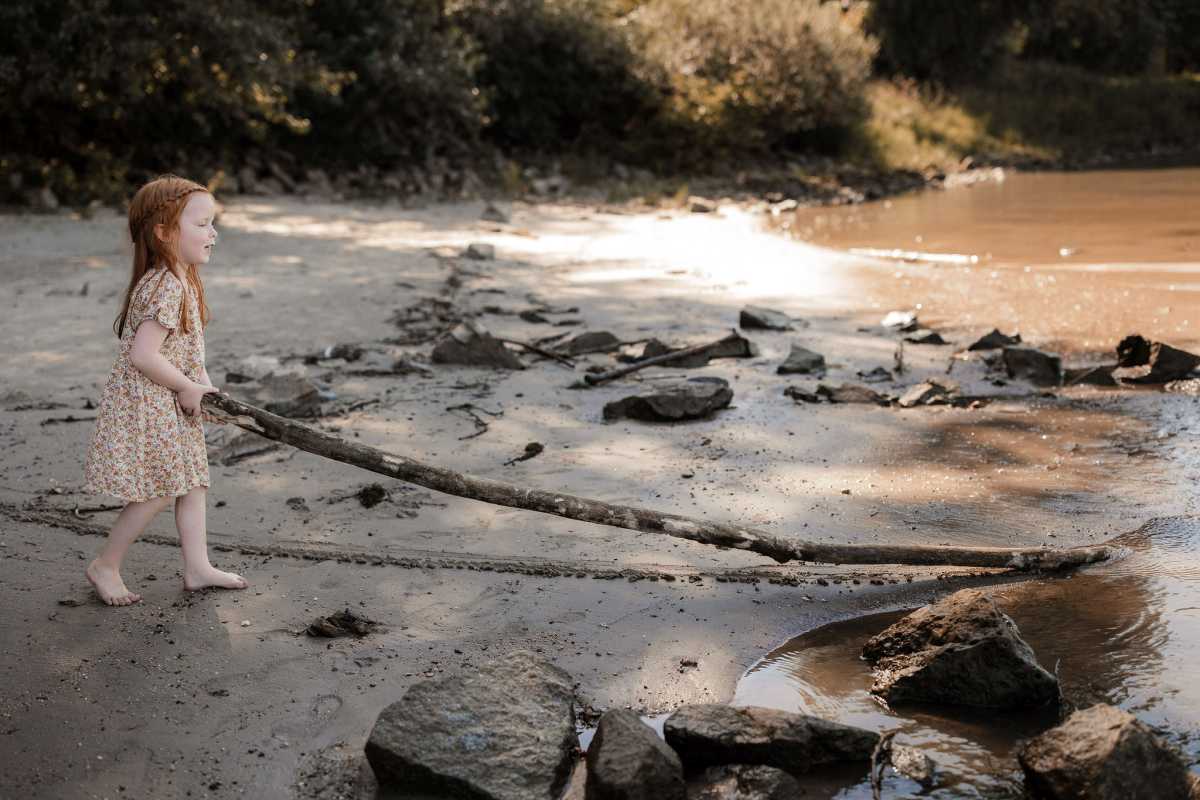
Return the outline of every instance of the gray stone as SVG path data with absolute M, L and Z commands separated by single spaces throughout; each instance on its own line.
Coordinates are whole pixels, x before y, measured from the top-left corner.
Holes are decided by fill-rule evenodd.
M 917 748 L 904 745 L 892 744 L 889 759 L 893 768 L 896 772 L 917 782 L 925 789 L 931 788 L 936 784 L 938 775 L 937 765 L 932 759 Z
M 1125 383 L 1160 384 L 1185 378 L 1200 365 L 1200 356 L 1160 342 L 1153 342 L 1135 334 L 1124 338 L 1117 346 L 1118 368 L 1112 372 L 1114 378 Z
M 624 417 L 645 421 L 672 421 L 703 418 L 730 404 L 734 393 L 726 380 L 713 377 L 700 377 L 657 386 L 638 394 L 607 403 L 603 410 L 604 419 L 610 421 Z
M 493 203 L 489 202 L 486 205 L 480 216 L 481 220 L 505 224 L 510 222 L 510 215 L 505 211 Z
M 840 386 L 832 386 L 819 383 L 816 391 L 817 395 L 824 397 L 833 403 L 851 403 L 885 405 L 890 403 L 890 397 L 858 384 L 845 383 Z
M 896 403 L 902 408 L 911 408 L 917 406 L 948 404 L 952 398 L 959 390 L 957 384 L 939 379 L 931 379 L 912 386 L 901 395 Z
M 423 791 L 479 800 L 551 800 L 559 795 L 570 773 L 577 741 L 574 725 L 572 679 L 567 673 L 532 653 L 520 651 L 450 678 L 414 684 L 401 699 L 382 710 L 366 744 L 366 756 L 385 790 L 415 794 Z
M 493 260 L 495 257 L 495 249 L 493 245 L 484 243 L 470 243 L 467 247 L 464 253 L 464 257 L 475 260 Z
M 666 741 L 678 753 L 686 768 L 694 769 L 723 764 L 754 764 L 772 766 L 793 773 L 804 773 L 817 766 L 846 761 L 868 763 L 879 738 L 877 733 L 805 715 L 758 707 L 737 707 L 713 704 L 681 707 L 665 721 L 664 730 Z
M 468 320 L 459 324 L 440 339 L 435 345 L 430 358 L 435 363 L 520 370 L 525 368 L 523 363 L 500 342 L 496 339 L 482 326 L 475 322 Z
M 936 345 L 940 346 L 950 344 L 936 331 L 925 329 L 918 329 L 908 336 L 904 337 L 904 341 L 915 344 L 924 345 Z
M 721 340 L 719 344 L 704 352 L 662 362 L 659 366 L 677 368 L 693 368 L 706 366 L 711 360 L 718 358 L 745 358 L 756 357 L 759 352 L 757 346 L 749 340 L 739 335 L 732 335 Z M 640 355 L 634 362 L 675 352 L 687 348 L 672 347 L 655 338 L 646 342 Z
M 996 607 L 991 598 L 976 590 L 961 590 L 938 602 L 916 610 L 868 641 L 863 648 L 863 657 L 877 668 L 871 691 L 892 703 L 938 703 L 999 708 L 1032 707 L 1059 701 L 1058 679 L 1039 665 L 1031 648 L 1021 639 L 1016 624 Z
M 336 400 L 336 394 L 306 377 L 299 371 L 287 371 L 278 373 L 272 372 L 256 380 L 246 383 L 235 383 L 229 389 L 230 394 L 253 405 L 259 406 L 272 413 L 291 418 L 309 418 L 322 415 L 322 402 Z
M 1059 386 L 1062 381 L 1061 357 L 1032 348 L 1004 347 L 1003 352 L 1003 361 L 1008 377 L 1027 381 L 1038 386 Z
M 787 397 L 791 398 L 796 404 L 803 403 L 815 404 L 821 402 L 821 396 L 815 393 L 807 391 L 797 386 L 790 386 L 785 388 L 783 394 Z
M 1025 774 L 1027 789 L 1033 797 L 1042 800 L 1183 800 L 1192 797 L 1192 781 L 1184 759 L 1144 724 L 1128 713 L 1107 705 L 1099 705 L 1072 714 L 1065 722 L 1028 742 L 1017 755 Z
M 297 777 L 293 796 L 299 800 L 376 800 L 380 786 L 361 750 L 352 751 L 340 743 L 311 753 L 302 759 L 297 769 Z
M 813 351 L 807 349 L 794 342 L 786 359 L 777 369 L 777 374 L 800 374 L 823 373 L 826 365 L 824 356 Z
M 866 372 L 858 371 L 855 374 L 865 383 L 875 383 L 888 382 L 892 381 L 894 377 L 892 372 L 881 366 L 877 366 Z
M 739 327 L 746 329 L 789 330 L 793 327 L 793 319 L 788 315 L 779 311 L 753 306 L 747 306 L 741 310 L 739 317 Z
M 589 800 L 685 800 L 685 787 L 682 764 L 677 754 L 634 712 L 626 709 L 615 709 L 604 714 L 588 749 L 586 795 Z
M 1013 346 L 1022 343 L 1021 335 L 1017 332 L 1010 336 L 1005 334 L 994 328 L 992 331 L 979 338 L 966 349 L 969 351 L 974 351 L 996 349 Z
M 761 765 L 721 765 L 707 768 L 688 783 L 688 800 L 794 800 L 807 794 L 801 783 L 789 773 L 773 767 Z
M 621 340 L 611 332 L 605 331 L 587 331 L 572 336 L 556 346 L 554 350 L 569 355 L 581 355 L 591 353 L 604 353 L 613 352 L 619 349 Z

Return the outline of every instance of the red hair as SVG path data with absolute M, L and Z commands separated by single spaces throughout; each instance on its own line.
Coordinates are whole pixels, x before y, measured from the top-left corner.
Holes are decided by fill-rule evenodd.
M 181 217 L 189 196 L 198 192 L 209 193 L 205 186 L 178 176 L 168 174 L 160 176 L 141 187 L 130 202 L 128 217 L 129 231 L 134 250 L 131 275 L 121 310 L 113 326 L 118 337 L 123 336 L 133 292 L 146 273 L 157 266 L 169 271 L 178 263 L 177 236 Z M 195 264 L 185 264 L 184 269 L 184 280 L 197 297 L 202 328 L 208 324 L 211 315 L 205 300 L 204 290 Z M 185 312 L 186 304 L 181 304 L 179 326 L 182 332 L 190 332 L 190 320 Z M 157 225 L 162 225 L 167 235 L 161 239 L 156 233 Z

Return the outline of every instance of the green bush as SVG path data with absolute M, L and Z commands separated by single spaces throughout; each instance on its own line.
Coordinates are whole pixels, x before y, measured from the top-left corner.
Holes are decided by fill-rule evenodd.
M 752 3 L 729 3 L 722 0 L 648 0 L 633 15 L 648 78 L 669 86 L 668 111 L 676 126 L 691 133 L 702 150 L 761 151 L 810 145 L 834 145 L 863 112 L 863 93 L 876 47 L 874 41 L 844 19 L 836 4 L 807 0 L 762 0 Z
M 642 80 L 636 72 L 636 56 L 605 6 L 594 0 L 465 0 L 450 10 L 450 17 L 468 39 L 474 76 L 484 99 L 486 136 L 506 151 L 552 153 L 582 149 L 622 156 L 644 136 L 653 122 L 660 99 L 654 86 Z

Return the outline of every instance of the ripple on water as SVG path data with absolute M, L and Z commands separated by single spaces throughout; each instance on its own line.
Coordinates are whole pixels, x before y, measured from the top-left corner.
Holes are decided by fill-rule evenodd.
M 1058 672 L 1068 702 L 1081 708 L 1101 701 L 1119 706 L 1159 730 L 1194 762 L 1200 760 L 1200 684 L 1193 675 L 1200 652 L 1200 520 L 1193 518 L 1157 519 L 1118 539 L 1130 551 L 1124 559 L 1091 567 L 1060 578 L 1035 580 L 996 587 L 991 594 L 1013 618 L 1045 668 Z M 878 731 L 898 730 L 896 741 L 921 748 L 942 766 L 946 784 L 926 797 L 1021 797 L 1021 779 L 1015 758 L 1018 742 L 1056 724 L 1055 713 L 1006 713 L 929 707 L 889 709 L 870 695 L 871 668 L 858 657 L 863 643 L 904 614 L 894 612 L 868 616 L 826 626 L 791 640 L 755 664 L 739 682 L 733 704 L 765 706 L 815 715 Z M 868 783 L 851 781 L 841 788 L 838 798 L 871 797 Z M 917 785 L 892 776 L 891 797 L 916 791 Z

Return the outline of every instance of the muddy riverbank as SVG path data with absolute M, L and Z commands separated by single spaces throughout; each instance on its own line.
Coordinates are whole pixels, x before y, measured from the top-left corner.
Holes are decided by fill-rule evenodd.
M 0 277 L 4 290 L 0 490 L 4 516 L 0 570 L 10 611 L 0 623 L 4 646 L 0 754 L 10 767 L 0 787 L 32 796 L 291 796 L 302 756 L 337 742 L 360 749 L 378 710 L 416 681 L 465 669 L 514 648 L 540 649 L 576 678 L 581 701 L 598 709 L 626 705 L 651 714 L 688 702 L 728 701 L 742 672 L 787 638 L 834 620 L 921 604 L 951 588 L 987 581 L 952 570 L 778 566 L 760 556 L 489 506 L 396 486 L 378 506 L 338 501 L 375 480 L 363 472 L 282 448 L 214 467 L 208 524 L 219 564 L 245 573 L 253 585 L 245 594 L 182 595 L 169 513 L 131 553 L 127 578 L 146 601 L 127 610 L 93 604 L 81 572 L 113 512 L 76 512 L 112 501 L 79 493 L 88 421 L 112 360 L 115 340 L 108 331 L 127 267 L 119 218 L 101 213 L 93 218 L 0 216 Z M 574 371 L 532 358 L 520 373 L 437 366 L 428 374 L 353 376 L 334 366 L 311 368 L 337 394 L 319 425 L 340 436 L 482 476 L 830 541 L 1066 546 L 1103 541 L 1155 517 L 1191 514 L 1194 467 L 1180 466 L 1194 398 L 1080 387 L 1038 396 L 1017 383 L 998 388 L 978 362 L 954 370 L 966 393 L 997 396 L 981 408 L 797 404 L 782 393 L 789 384 L 813 391 L 818 379 L 774 372 L 794 341 L 824 354 L 832 384 L 895 365 L 898 338 L 878 325 L 883 313 L 912 303 L 887 291 L 895 267 L 764 233 L 760 217 L 732 207 L 713 214 L 625 213 L 574 205 L 516 205 L 510 224 L 482 222 L 480 204 L 416 209 L 266 198 L 232 202 L 222 214 L 220 247 L 204 277 L 216 320 L 208 331 L 209 369 L 217 383 L 246 356 L 283 356 L 354 341 L 419 361 L 429 345 L 398 345 L 394 312 L 444 292 L 455 270 L 455 299 L 499 336 L 525 341 L 565 330 L 609 330 L 625 341 L 657 336 L 677 345 L 720 337 L 748 302 L 779 308 L 808 323 L 791 332 L 749 332 L 761 355 L 690 370 L 652 369 L 639 378 L 587 390 L 567 389 L 587 365 L 612 365 L 609 355 L 584 356 Z M 602 421 L 603 404 L 669 374 L 722 376 L 734 389 L 733 405 L 710 419 L 669 425 Z M 362 641 L 319 642 L 300 633 L 312 618 L 349 607 L 385 625 Z M 952 347 L 906 345 L 903 372 L 875 387 L 892 391 L 945 372 Z M 931 302 L 919 314 L 962 345 L 994 324 Z M 577 310 L 540 323 L 484 308 L 521 311 L 537 303 Z M 456 254 L 476 240 L 495 246 L 496 260 L 464 262 Z M 487 411 L 485 434 L 466 415 L 449 410 L 468 402 Z M 545 445 L 539 456 L 505 466 L 534 440 Z M 946 273 L 969 293 L 977 273 Z

